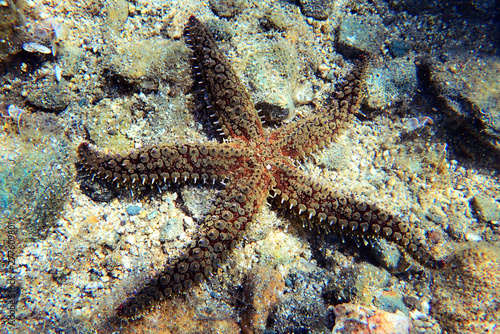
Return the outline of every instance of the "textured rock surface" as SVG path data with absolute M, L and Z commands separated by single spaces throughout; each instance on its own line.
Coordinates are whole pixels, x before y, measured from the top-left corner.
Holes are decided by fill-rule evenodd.
M 251 286 L 249 300 L 252 303 L 242 320 L 242 328 L 250 333 L 257 333 L 265 330 L 269 321 L 270 316 L 277 306 L 282 296 L 285 285 L 284 277 L 277 271 L 271 268 L 263 266 L 259 266 L 249 273 L 249 278 Z
M 493 198 L 485 194 L 479 194 L 472 199 L 472 203 L 478 215 L 482 220 L 490 222 L 491 221 L 500 221 L 500 204 L 497 198 Z
M 210 7 L 215 14 L 221 17 L 228 18 L 230 18 L 236 15 L 241 10 L 242 4 L 241 0 L 209 0 Z
M 330 0 L 299 0 L 301 8 L 304 15 L 319 20 L 323 20 L 327 19 L 330 13 L 334 1 Z
M 21 24 L 22 21 L 18 14 L 17 10 L 13 2 L 2 1 L 0 5 L 0 61 L 2 61 L 10 54 L 20 50 L 21 46 L 21 38 L 19 29 L 17 29 Z
M 287 278 L 288 284 L 288 288 L 276 310 L 274 312 L 271 322 L 271 328 L 277 333 L 285 333 L 305 331 L 310 331 L 314 333 L 318 333 L 327 330 L 329 321 L 327 317 L 327 306 L 321 295 L 327 281 L 327 275 L 320 270 L 312 273 L 298 272 L 293 273 Z
M 397 58 L 386 62 L 382 64 L 371 67 L 366 76 L 366 88 L 367 94 L 365 102 L 369 108 L 383 110 L 402 103 L 409 103 L 414 97 L 417 87 L 417 70 L 413 61 L 401 58 Z
M 357 55 L 361 53 L 376 54 L 380 53 L 380 50 L 386 34 L 380 17 L 374 16 L 349 15 L 344 17 L 340 25 L 338 34 L 337 43 L 339 52 L 349 57 Z
M 438 97 L 444 104 L 443 112 L 449 115 L 452 126 L 458 127 L 462 126 L 468 129 L 472 136 L 478 137 L 498 153 L 500 149 L 500 102 L 500 87 L 498 83 L 500 79 L 500 60 L 496 57 L 471 57 L 467 54 L 457 54 L 442 62 L 433 59 L 429 60 L 431 80 L 438 93 Z
M 51 112 L 60 112 L 64 110 L 68 105 L 71 98 L 70 93 L 65 86 L 57 83 L 53 77 L 52 79 L 44 82 L 39 82 L 37 89 L 30 92 L 27 99 L 30 103 L 38 108 L 38 109 Z
M 7 222 L 14 223 L 19 230 L 17 237 L 21 243 L 44 238 L 54 226 L 55 218 L 59 216 L 68 198 L 68 194 L 72 184 L 74 169 L 74 157 L 70 143 L 64 136 L 63 129 L 54 115 L 42 113 L 23 115 L 19 129 L 20 133 L 2 134 L 2 152 L 0 166 L 0 228 L 4 229 Z M 4 233 L 2 238 L 8 236 Z
M 443 329 L 456 333 L 468 332 L 473 333 L 497 332 L 500 321 L 500 311 L 498 301 L 500 297 L 500 252 L 498 245 L 492 246 L 486 243 L 471 243 L 461 254 L 458 260 L 458 266 L 447 275 L 436 277 L 434 288 L 435 298 L 432 303 L 432 312 L 440 321 Z
M 332 330 L 332 334 L 350 333 L 363 334 L 410 334 L 412 326 L 409 318 L 399 311 L 392 313 L 387 312 L 374 308 L 366 307 L 361 305 L 349 304 L 341 304 L 333 308 L 336 318 L 336 322 L 335 326 Z

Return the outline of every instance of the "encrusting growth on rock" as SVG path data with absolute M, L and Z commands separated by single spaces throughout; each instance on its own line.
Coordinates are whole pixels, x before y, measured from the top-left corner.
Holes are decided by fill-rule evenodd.
M 225 137 L 232 140 L 222 143 L 192 143 L 168 144 L 141 149 L 126 155 L 104 154 L 84 142 L 79 146 L 78 153 L 81 164 L 90 173 L 113 182 L 116 186 L 125 187 L 159 184 L 197 182 L 208 183 L 223 182 L 225 186 L 218 196 L 211 211 L 203 221 L 193 241 L 183 249 L 180 256 L 171 260 L 163 271 L 148 280 L 135 294 L 124 301 L 115 312 L 118 317 L 133 318 L 153 303 L 186 291 L 192 286 L 208 278 L 230 254 L 269 196 L 276 205 L 284 208 L 292 215 L 309 222 L 308 226 L 318 226 L 328 231 L 364 238 L 384 238 L 401 246 L 419 262 L 429 267 L 438 268 L 444 264 L 432 258 L 428 250 L 406 223 L 372 204 L 359 202 L 349 195 L 340 194 L 330 187 L 306 176 L 292 162 L 325 147 L 353 116 L 358 107 L 362 81 L 363 61 L 358 61 L 358 68 L 349 75 L 334 96 L 335 102 L 326 110 L 321 110 L 306 118 L 267 133 L 263 131 L 261 122 L 249 95 L 204 25 L 192 15 L 185 29 L 186 40 L 193 52 L 194 67 L 202 78 L 213 111 Z

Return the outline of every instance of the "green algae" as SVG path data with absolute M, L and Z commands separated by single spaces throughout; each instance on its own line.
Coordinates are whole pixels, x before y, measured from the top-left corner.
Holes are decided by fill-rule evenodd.
M 2 133 L 3 146 L 0 155 L 0 210 L 0 229 L 5 229 L 8 224 L 13 225 L 20 231 L 17 236 L 18 240 L 25 242 L 45 238 L 51 227 L 55 226 L 55 220 L 64 207 L 73 178 L 73 148 L 54 116 L 47 114 L 41 114 L 23 115 L 19 133 Z

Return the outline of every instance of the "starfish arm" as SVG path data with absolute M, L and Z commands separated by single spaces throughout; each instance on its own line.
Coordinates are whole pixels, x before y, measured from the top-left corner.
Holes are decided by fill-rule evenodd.
M 128 318 L 137 316 L 140 311 L 158 301 L 183 293 L 190 289 L 193 285 L 201 282 L 217 271 L 218 267 L 227 260 L 230 253 L 244 234 L 248 224 L 266 199 L 271 180 L 269 175 L 265 170 L 255 169 L 250 173 L 246 170 L 240 170 L 239 175 L 230 181 L 219 195 L 211 212 L 205 219 L 193 242 L 168 264 L 164 270 L 149 280 L 144 287 L 122 303 L 117 309 L 117 316 Z
M 235 142 L 219 144 L 215 143 L 197 143 L 173 145 L 165 145 L 154 147 L 147 147 L 123 156 L 119 154 L 109 154 L 93 149 L 88 142 L 80 144 L 77 151 L 79 159 L 84 168 L 98 177 L 107 179 L 119 186 L 130 186 L 136 184 L 160 184 L 170 182 L 200 181 L 214 183 L 218 181 L 223 181 L 243 165 L 248 164 L 252 153 L 240 143 Z
M 285 162 L 281 162 L 276 165 L 273 175 L 277 184 L 274 190 L 275 198 L 278 204 L 286 207 L 290 213 L 310 222 L 310 226 L 318 226 L 324 228 L 325 230 L 356 237 L 375 238 L 383 238 L 400 246 L 422 265 L 436 269 L 444 267 L 444 261 L 433 258 L 431 254 L 420 238 L 410 229 L 408 224 L 374 205 L 356 201 L 354 197 L 340 194 L 328 186 L 315 181 L 305 176 L 294 166 Z
M 197 19 L 193 16 L 191 16 L 185 30 L 187 43 L 191 48 L 194 54 L 193 60 L 195 64 L 195 68 L 199 67 L 199 74 L 202 78 L 211 104 L 223 132 L 226 137 L 239 138 L 246 141 L 254 141 L 263 137 L 262 125 L 249 94 L 243 86 L 224 55 L 219 49 L 213 38 L 204 25 Z
M 323 148 L 329 144 L 337 133 L 344 128 L 351 119 L 358 108 L 362 83 L 361 79 L 364 66 L 362 62 L 352 73 L 348 75 L 345 82 L 335 94 L 335 98 L 328 110 L 324 113 L 316 113 L 306 118 L 290 124 L 275 131 L 270 135 L 270 140 L 275 148 L 281 150 L 282 154 L 293 159 L 299 159 L 313 152 Z

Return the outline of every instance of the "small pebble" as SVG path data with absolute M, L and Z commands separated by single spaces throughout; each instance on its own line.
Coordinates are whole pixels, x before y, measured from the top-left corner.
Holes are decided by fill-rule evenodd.
M 25 51 L 32 53 L 37 53 L 50 54 L 52 51 L 50 49 L 43 45 L 32 42 L 27 42 L 29 43 L 24 43 L 22 46 Z
M 482 239 L 482 237 L 476 233 L 468 232 L 465 236 L 466 240 L 469 241 L 481 241 Z
M 139 206 L 135 205 L 129 205 L 126 210 L 128 215 L 133 216 L 137 215 L 143 209 Z
M 157 216 L 158 212 L 156 211 L 154 211 L 152 212 L 147 215 L 147 219 L 150 220 L 154 219 Z
M 418 319 L 413 321 L 413 325 L 416 327 L 422 327 L 424 326 L 424 322 L 421 320 Z

